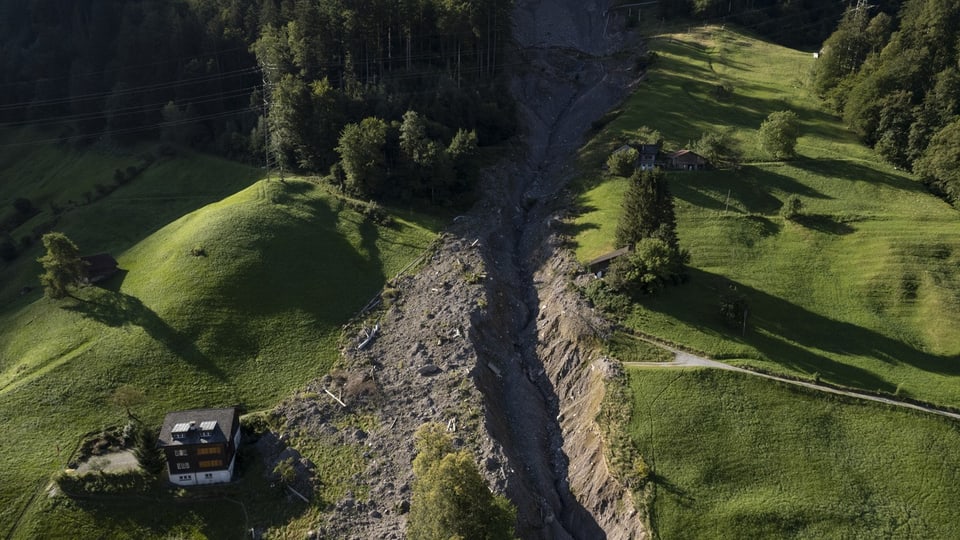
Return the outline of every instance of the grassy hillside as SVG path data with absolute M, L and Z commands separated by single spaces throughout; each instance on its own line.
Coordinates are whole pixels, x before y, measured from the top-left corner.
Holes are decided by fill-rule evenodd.
M 908 175 L 885 166 L 835 119 L 822 112 L 806 87 L 812 55 L 765 43 L 733 30 L 710 27 L 689 33 L 660 36 L 651 43 L 659 57 L 648 76 L 618 114 L 580 153 L 584 176 L 575 240 L 578 256 L 585 261 L 610 249 L 626 179 L 601 177 L 600 166 L 608 153 L 644 125 L 661 131 L 669 147 L 681 148 L 704 132 L 732 127 L 748 163 L 738 170 L 670 174 L 676 204 L 680 241 L 692 254 L 691 282 L 643 300 L 625 321 L 636 329 L 737 363 L 867 389 L 896 393 L 947 405 L 960 406 L 960 336 L 954 329 L 960 325 L 960 215 Z M 767 113 L 784 109 L 796 111 L 802 121 L 798 160 L 769 163 L 757 147 L 754 132 Z M 725 294 L 744 295 L 751 314 L 746 334 L 722 325 L 719 315 L 720 297 Z M 784 201 L 795 194 L 804 202 L 804 216 L 788 222 L 778 215 Z M 715 89 L 723 84 L 733 93 L 718 99 Z
M 267 407 L 305 382 L 326 372 L 336 357 L 340 327 L 393 275 L 416 257 L 432 242 L 439 222 L 421 215 L 394 213 L 394 227 L 376 226 L 345 200 L 306 180 L 255 181 L 256 171 L 213 158 L 187 154 L 156 162 L 134 181 L 99 200 L 63 213 L 56 225 L 86 252 L 111 251 L 124 270 L 100 288 L 86 288 L 78 295 L 82 300 L 49 301 L 35 292 L 8 302 L 0 313 L 0 429 L 9 443 L 0 443 L 0 531 L 8 531 L 24 505 L 54 470 L 61 469 L 83 433 L 124 422 L 124 412 L 108 404 L 111 393 L 122 384 L 130 384 L 144 391 L 148 401 L 135 411 L 147 421 L 157 423 L 169 409 L 243 404 L 252 410 Z M 37 250 L 2 271 L 13 280 L 35 282 Z M 51 517 L 45 511 L 30 513 L 20 525 L 19 536 L 40 534 Z M 160 535 L 192 521 L 203 525 L 205 519 L 186 513 L 155 532 Z M 90 170 L 111 172 L 116 161 L 105 156 Z M 92 515 L 82 512 L 69 518 L 88 523 Z M 46 176 L 65 183 L 70 174 Z M 152 528 L 140 522 L 133 530 Z M 206 255 L 193 255 L 197 247 Z
M 948 420 L 854 400 L 830 397 L 741 374 L 711 370 L 633 368 L 629 371 L 634 413 L 629 434 L 651 467 L 656 488 L 651 513 L 660 538 L 956 538 L 960 533 L 953 509 L 960 498 L 960 438 L 956 424 Z

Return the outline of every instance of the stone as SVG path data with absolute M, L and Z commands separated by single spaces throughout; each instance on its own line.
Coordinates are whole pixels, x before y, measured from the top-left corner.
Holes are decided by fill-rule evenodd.
M 434 364 L 427 364 L 418 369 L 418 373 L 423 376 L 429 376 L 434 375 L 442 371 L 440 368 Z

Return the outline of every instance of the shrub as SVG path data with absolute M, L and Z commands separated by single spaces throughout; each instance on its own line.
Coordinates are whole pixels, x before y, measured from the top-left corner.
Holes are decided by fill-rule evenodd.
M 584 293 L 597 309 L 610 314 L 625 314 L 630 310 L 631 304 L 630 299 L 616 290 L 603 280 L 598 279 L 593 281 L 585 288 Z
M 140 471 L 127 471 L 115 473 L 86 474 L 80 475 L 73 473 L 62 472 L 55 477 L 56 482 L 62 491 L 68 495 L 122 493 L 143 493 L 149 491 L 154 484 L 154 479 Z
M 769 154 L 776 159 L 784 159 L 796 156 L 795 149 L 799 135 L 799 119 L 796 113 L 788 110 L 772 112 L 762 123 L 758 132 L 759 145 Z
M 720 297 L 719 315 L 726 326 L 745 331 L 746 320 L 749 314 L 749 306 L 746 297 L 738 292 L 735 286 L 731 286 L 728 292 Z
M 803 204 L 801 199 L 795 195 L 791 195 L 780 209 L 780 215 L 787 220 L 794 220 L 801 215 Z
M 639 158 L 639 153 L 636 149 L 632 148 L 619 149 L 611 154 L 608 158 L 606 163 L 610 173 L 619 176 L 630 176 L 635 169 L 637 161 Z

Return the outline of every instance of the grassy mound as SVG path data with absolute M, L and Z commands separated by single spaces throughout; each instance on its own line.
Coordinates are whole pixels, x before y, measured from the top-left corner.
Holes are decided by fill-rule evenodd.
M 884 165 L 835 119 L 824 113 L 806 87 L 807 75 L 814 60 L 811 55 L 766 43 L 734 30 L 709 27 L 691 33 L 664 35 L 651 42 L 659 56 L 645 81 L 608 125 L 580 152 L 584 176 L 579 215 L 574 223 L 577 254 L 584 261 L 610 250 L 626 179 L 600 177 L 600 166 L 610 152 L 644 125 L 661 131 L 669 149 L 687 146 L 704 132 L 731 128 L 747 163 L 739 170 L 670 173 L 676 205 L 680 241 L 692 254 L 691 282 L 643 300 L 625 320 L 639 330 L 740 364 L 824 380 L 838 384 L 904 395 L 945 405 L 960 406 L 960 334 L 954 331 L 960 324 L 960 221 L 956 210 L 926 192 L 914 178 Z M 770 163 L 756 144 L 755 131 L 768 113 L 786 108 L 797 112 L 802 123 L 797 160 Z M 720 297 L 726 295 L 744 296 L 750 312 L 746 330 L 725 327 L 720 316 Z M 799 196 L 805 207 L 796 220 L 783 219 L 779 209 L 790 196 Z
M 711 370 L 630 369 L 630 387 L 634 398 L 630 437 L 651 467 L 654 490 L 650 516 L 661 538 L 951 538 L 960 534 L 952 509 L 960 498 L 960 447 L 956 425 L 948 420 L 864 402 L 823 395 L 741 374 Z
M 255 181 L 256 171 L 213 158 L 188 154 L 155 162 L 130 183 L 99 199 L 61 213 L 56 224 L 86 252 L 111 251 L 123 270 L 99 288 L 84 288 L 75 300 L 56 302 L 41 298 L 38 291 L 8 300 L 0 314 L 0 429 L 13 444 L 0 446 L 0 530 L 9 530 L 30 498 L 43 489 L 50 473 L 64 466 L 82 434 L 125 422 L 123 410 L 109 406 L 109 398 L 119 385 L 130 384 L 146 393 L 146 402 L 133 411 L 147 422 L 158 424 L 166 410 L 242 404 L 252 410 L 269 406 L 305 382 L 324 374 L 336 357 L 340 328 L 389 278 L 413 260 L 432 242 L 439 222 L 420 215 L 393 212 L 394 226 L 378 226 L 355 209 L 359 206 L 305 180 Z M 3 276 L 35 282 L 40 267 L 33 262 L 40 251 L 30 252 L 2 270 Z M 19 523 L 18 535 L 50 530 L 48 510 L 29 512 Z M 204 520 L 188 513 L 157 531 L 179 527 L 204 529 Z M 92 515 L 67 513 L 54 516 L 88 522 Z M 110 171 L 116 163 L 104 157 L 97 170 Z M 148 515 L 136 530 L 152 529 Z

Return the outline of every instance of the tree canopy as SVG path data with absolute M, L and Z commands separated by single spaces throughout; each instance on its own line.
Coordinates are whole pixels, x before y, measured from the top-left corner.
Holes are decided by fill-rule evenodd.
M 48 297 L 54 299 L 60 299 L 70 294 L 70 288 L 75 286 L 86 276 L 86 263 L 80 258 L 79 249 L 64 233 L 52 232 L 44 235 L 42 241 L 46 251 L 45 255 L 37 259 L 42 266 L 44 271 L 40 276 L 40 280 Z
M 618 247 L 629 246 L 634 249 L 629 255 L 615 260 L 610 269 L 610 284 L 615 290 L 632 293 L 642 293 L 651 292 L 664 284 L 682 282 L 685 277 L 684 266 L 689 260 L 689 253 L 680 248 L 676 232 L 676 221 L 673 201 L 664 172 L 659 169 L 635 172 L 629 180 L 630 184 L 624 197 L 622 212 L 617 228 L 615 241 Z
M 818 61 L 814 79 L 815 89 L 828 100 L 849 126 L 883 157 L 895 165 L 914 169 L 934 191 L 956 201 L 960 192 L 950 168 L 937 165 L 948 161 L 949 149 L 960 144 L 956 139 L 960 132 L 952 125 L 960 115 L 960 45 L 957 39 L 960 28 L 960 4 L 943 0 L 906 0 L 895 19 L 882 12 L 869 17 L 866 9 L 848 11 L 833 34 L 824 42 L 824 53 Z
M 408 523 L 407 536 L 412 540 L 447 540 L 453 538 L 498 540 L 513 538 L 513 533 L 516 511 L 505 497 L 493 495 L 480 473 L 471 454 L 465 450 L 455 451 L 450 436 L 442 425 L 434 423 L 422 425 L 416 434 L 417 455 L 413 465 L 416 478 L 413 489 L 413 496 Z
M 414 0 L 355 2 L 344 0 L 75 0 L 0 0 L 0 122 L 9 127 L 36 126 L 39 140 L 54 138 L 77 144 L 106 140 L 118 146 L 160 136 L 166 141 L 261 164 L 267 155 L 270 166 L 324 174 L 341 157 L 335 150 L 344 127 L 374 116 L 390 124 L 412 109 L 440 127 L 432 155 L 443 159 L 442 149 L 458 129 L 474 134 L 479 144 L 494 144 L 514 134 L 513 104 L 501 78 L 504 48 L 510 41 L 510 0 Z
M 799 135 L 799 119 L 794 112 L 786 110 L 771 113 L 761 124 L 758 133 L 758 139 L 763 150 L 779 160 L 796 156 L 796 146 Z

